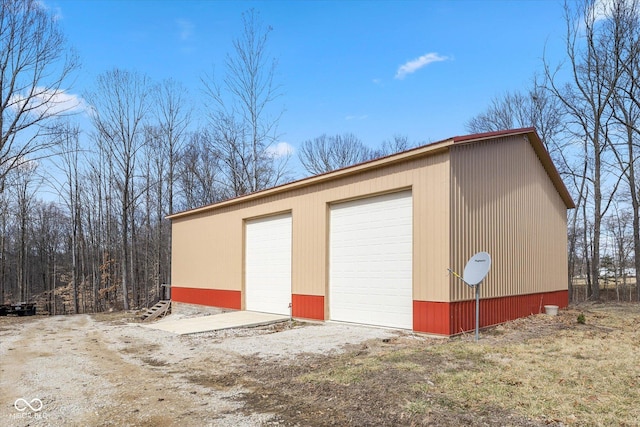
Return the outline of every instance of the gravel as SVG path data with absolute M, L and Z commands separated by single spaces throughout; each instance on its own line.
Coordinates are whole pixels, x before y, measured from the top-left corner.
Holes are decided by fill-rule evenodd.
M 214 346 L 224 351 L 235 353 L 244 356 L 255 356 L 272 359 L 293 359 L 298 355 L 305 353 L 320 354 L 328 354 L 340 352 L 348 345 L 357 344 L 370 339 L 383 339 L 398 335 L 394 331 L 377 328 L 371 328 L 360 326 L 335 323 L 326 323 L 320 325 L 316 324 L 286 330 L 276 333 L 242 336 L 242 332 L 234 338 L 228 337 L 222 339 Z M 208 334 L 202 334 L 193 340 L 207 340 L 213 338 Z
M 242 412 L 242 401 L 236 397 L 246 391 L 239 387 L 216 389 L 207 382 L 223 375 L 237 375 L 250 359 L 259 364 L 261 360 L 286 364 L 295 363 L 296 358 L 305 354 L 336 354 L 367 340 L 391 338 L 405 332 L 338 323 L 307 323 L 294 321 L 256 328 L 239 329 L 180 336 L 167 332 L 145 328 L 131 321 L 131 316 L 114 314 L 96 318 L 86 315 L 22 318 L 0 318 L 0 418 L 2 425 L 23 426 L 89 425 L 100 426 L 143 425 L 166 426 L 178 425 L 255 426 L 267 422 L 273 415 Z M 15 404 L 23 410 L 25 401 L 38 406 L 34 398 L 42 402 L 42 411 L 16 410 Z M 182 313 L 168 318 L 190 317 Z

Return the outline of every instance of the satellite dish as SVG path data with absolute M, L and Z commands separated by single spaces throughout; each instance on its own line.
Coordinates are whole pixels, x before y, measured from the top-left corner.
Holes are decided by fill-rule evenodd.
M 491 265 L 491 258 L 489 253 L 485 252 L 478 252 L 470 258 L 465 267 L 462 277 L 458 274 L 450 269 L 447 270 L 469 286 L 475 288 L 475 340 L 479 341 L 479 326 L 480 322 L 479 318 L 480 306 L 480 284 L 489 272 Z
M 478 252 L 470 258 L 465 267 L 463 274 L 463 281 L 470 286 L 475 286 L 482 282 L 490 270 L 491 264 L 491 258 L 489 253 L 485 252 Z

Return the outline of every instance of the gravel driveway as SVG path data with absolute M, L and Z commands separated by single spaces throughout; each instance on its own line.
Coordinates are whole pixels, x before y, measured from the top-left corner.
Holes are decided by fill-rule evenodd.
M 252 329 L 238 329 L 184 336 L 142 327 L 125 314 L 92 316 L 86 315 L 20 318 L 0 318 L 0 424 L 14 426 L 117 426 L 130 425 L 143 426 L 204 425 L 253 426 L 268 422 L 272 415 L 242 411 L 242 400 L 233 398 L 245 391 L 240 386 L 218 388 L 207 379 L 238 376 L 249 367 L 262 361 L 286 366 L 301 358 L 342 352 L 351 345 L 357 345 L 367 340 L 393 338 L 403 332 L 335 323 L 313 324 L 293 322 Z

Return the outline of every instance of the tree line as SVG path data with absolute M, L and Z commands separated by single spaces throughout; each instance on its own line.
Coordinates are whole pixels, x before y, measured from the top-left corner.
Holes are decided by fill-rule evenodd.
M 266 45 L 271 28 L 264 26 L 255 10 L 243 14 L 243 29 L 226 58 L 224 76 L 205 75 L 201 82 L 208 96 L 207 125 L 194 130 L 192 117 L 195 106 L 190 105 L 188 92 L 182 84 L 173 80 L 153 82 L 144 74 L 116 68 L 98 75 L 93 89 L 83 96 L 88 104 L 84 111 L 91 123 L 91 130 L 79 128 L 75 106 L 64 96 L 63 85 L 78 68 L 79 60 L 67 46 L 55 18 L 39 2 L 31 0 L 1 0 L 0 21 L 1 124 L 0 163 L 0 300 L 27 301 L 39 295 L 51 312 L 79 312 L 147 306 L 162 296 L 161 285 L 170 281 L 170 226 L 165 216 L 173 212 L 215 202 L 280 184 L 289 179 L 286 159 L 269 149 L 279 137 L 277 126 L 280 112 L 271 107 L 280 92 L 274 81 L 275 62 L 267 56 Z M 57 194 L 42 198 L 43 188 L 53 188 Z
M 294 179 L 288 165 L 289 155 L 273 149 L 281 137 L 278 126 L 283 110 L 276 104 L 282 89 L 274 79 L 277 62 L 267 53 L 271 28 L 263 24 L 256 10 L 247 11 L 242 17 L 242 29 L 225 59 L 223 75 L 205 74 L 201 81 L 206 97 L 206 124 L 196 129 L 193 117 L 197 106 L 191 104 L 187 88 L 173 79 L 157 82 L 138 72 L 116 68 L 98 75 L 92 90 L 83 95 L 91 129 L 80 129 L 77 118 L 78 105 L 64 97 L 63 86 L 79 65 L 79 60 L 67 46 L 54 16 L 35 0 L 2 0 L 0 16 L 0 57 L 2 137 L 0 151 L 0 300 L 17 302 L 39 299 L 50 313 L 99 311 L 149 306 L 164 295 L 162 285 L 170 282 L 170 225 L 166 215 L 268 188 Z M 332 147 L 322 164 L 311 168 L 311 159 L 322 145 L 310 140 L 307 146 L 309 173 L 321 173 L 379 156 L 409 146 L 406 137 L 398 137 L 373 151 L 351 134 L 320 138 L 341 142 Z M 56 193 L 42 198 L 43 189 L 53 189 Z
M 213 203 L 284 183 L 294 178 L 288 164 L 289 154 L 274 150 L 282 135 L 278 127 L 283 110 L 278 104 L 282 88 L 275 79 L 277 62 L 269 55 L 268 44 L 271 30 L 253 9 L 242 14 L 242 29 L 225 59 L 222 75 L 205 74 L 201 85 L 207 96 L 205 125 L 195 128 L 194 111 L 187 89 L 177 80 L 152 81 L 144 74 L 116 68 L 98 75 L 92 90 L 83 95 L 91 129 L 81 129 L 62 88 L 78 68 L 79 58 L 69 49 L 54 17 L 36 0 L 0 0 L 1 135 L 0 140 L 0 300 L 16 302 L 39 298 L 51 313 L 83 312 L 148 306 L 163 296 L 162 284 L 170 282 L 170 225 L 166 218 L 169 213 Z M 495 97 L 485 111 L 466 122 L 469 133 L 535 126 L 574 197 L 577 208 L 568 213 L 569 286 L 572 299 L 599 299 L 602 282 L 612 278 L 619 299 L 640 299 L 640 289 L 626 279 L 640 269 L 640 230 L 637 173 L 640 51 L 639 0 L 585 1 L 565 3 L 566 61 L 556 64 L 543 57 L 542 70 L 533 78 L 531 87 Z M 373 149 L 351 133 L 320 136 L 301 142 L 298 152 L 300 162 L 308 174 L 322 173 L 411 148 L 414 144 L 401 134 Z M 54 188 L 56 193 L 42 198 L 42 188 Z

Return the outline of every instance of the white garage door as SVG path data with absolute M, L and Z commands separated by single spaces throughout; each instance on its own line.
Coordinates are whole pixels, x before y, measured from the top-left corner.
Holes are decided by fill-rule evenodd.
M 245 272 L 245 306 L 247 310 L 286 315 L 290 314 L 289 307 L 291 300 L 291 260 L 292 226 L 291 213 L 253 220 L 246 221 Z
M 410 191 L 399 192 L 332 205 L 330 213 L 330 287 L 329 291 L 330 309 L 330 318 L 335 320 L 409 329 L 413 328 L 412 303 L 412 196 Z

